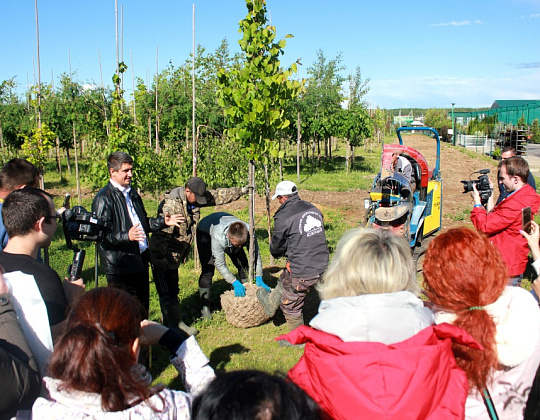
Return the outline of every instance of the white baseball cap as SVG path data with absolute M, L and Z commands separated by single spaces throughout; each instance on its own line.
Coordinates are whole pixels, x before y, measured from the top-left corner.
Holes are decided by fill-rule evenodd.
M 279 196 L 286 196 L 293 195 L 298 193 L 298 191 L 297 187 L 295 183 L 291 181 L 282 181 L 276 186 L 276 190 L 274 196 L 273 194 L 272 200 L 276 199 Z

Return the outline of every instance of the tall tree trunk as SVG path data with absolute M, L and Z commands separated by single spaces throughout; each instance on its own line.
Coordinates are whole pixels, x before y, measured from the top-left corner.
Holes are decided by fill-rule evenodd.
M 271 236 L 272 238 L 271 229 L 271 224 L 270 201 L 271 203 L 270 196 L 270 191 L 268 171 L 268 165 L 264 163 L 265 177 L 265 198 L 266 202 L 267 220 L 267 225 L 268 239 L 271 244 Z M 274 262 L 274 258 L 270 253 L 270 265 L 274 267 L 275 260 Z
M 300 112 L 298 112 L 297 115 L 297 184 L 301 183 L 300 182 L 300 164 L 301 144 L 301 125 Z
M 254 275 L 254 267 L 255 259 L 254 255 L 255 221 L 255 179 L 254 175 L 255 165 L 253 160 L 249 160 L 249 172 L 248 176 L 249 190 L 249 233 L 250 237 L 249 250 L 249 268 L 248 281 L 253 283 Z
M 159 153 L 160 146 L 159 143 L 159 123 L 158 102 L 158 54 L 158 47 L 157 45 L 156 54 L 156 70 L 155 103 L 156 120 L 155 133 L 155 149 L 156 153 Z
M 70 157 L 69 154 L 69 148 L 66 148 L 65 150 L 67 165 L 68 173 L 71 175 Z
M 76 183 L 77 193 L 78 205 L 81 205 L 81 194 L 80 179 L 79 175 L 78 158 L 78 149 L 75 129 L 75 125 L 73 122 L 73 139 L 74 151 L 75 165 Z
M 151 118 L 149 115 L 148 120 L 148 130 L 149 146 L 151 149 L 152 145 L 152 139 L 151 122 Z
M 56 136 L 55 153 L 55 158 L 57 166 L 57 171 L 59 172 L 60 176 L 61 180 L 62 178 L 62 174 L 61 159 L 61 155 L 59 138 L 57 137 Z
M 317 138 L 317 159 L 318 165 L 317 165 L 319 170 L 320 170 L 321 164 L 321 153 L 320 140 L 321 139 Z
M 350 159 L 351 151 L 350 140 L 347 136 L 346 141 L 347 145 L 346 156 L 346 171 L 349 172 L 350 172 Z
M 0 122 L 0 147 L 2 151 L 2 154 L 4 154 L 4 146 L 3 135 L 2 126 Z

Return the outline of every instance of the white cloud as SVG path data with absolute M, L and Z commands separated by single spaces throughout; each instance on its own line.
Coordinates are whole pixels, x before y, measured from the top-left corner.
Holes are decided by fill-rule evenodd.
M 517 66 L 518 69 L 529 69 L 540 68 L 540 62 L 528 62 L 526 63 L 518 63 Z
M 536 13 L 536 14 L 525 15 L 521 15 L 519 19 L 533 19 L 540 18 L 540 13 Z
M 443 26 L 466 26 L 476 24 L 480 24 L 483 22 L 480 20 L 476 20 L 472 21 L 468 20 L 463 20 L 465 21 L 452 21 L 444 23 L 431 24 L 430 26 L 438 27 Z
M 415 107 L 426 108 L 435 107 L 449 108 L 452 101 L 459 107 L 490 107 L 493 102 L 498 99 L 540 99 L 540 70 L 536 70 L 528 74 L 515 73 L 496 78 L 462 78 L 443 76 L 431 76 L 413 77 L 401 79 L 371 80 L 370 85 L 371 89 L 367 99 L 372 102 L 374 106 L 379 106 L 383 108 L 411 108 Z

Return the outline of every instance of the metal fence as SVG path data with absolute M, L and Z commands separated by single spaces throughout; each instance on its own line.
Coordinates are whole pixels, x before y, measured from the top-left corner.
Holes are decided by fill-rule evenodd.
M 493 151 L 496 147 L 497 139 L 488 138 L 488 136 L 468 135 L 457 133 L 456 136 L 456 144 L 465 148 L 482 154 L 491 155 Z
M 527 125 L 531 125 L 535 119 L 540 119 L 540 101 L 536 101 L 521 105 L 501 107 L 487 110 L 468 112 L 455 112 L 456 123 L 458 124 L 467 125 L 472 120 L 476 118 L 481 120 L 487 117 L 497 115 L 498 121 L 506 124 L 517 125 L 520 118 L 524 117 Z

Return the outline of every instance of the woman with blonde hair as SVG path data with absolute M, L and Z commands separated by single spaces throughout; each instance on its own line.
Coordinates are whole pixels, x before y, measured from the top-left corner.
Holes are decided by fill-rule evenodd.
M 318 314 L 310 323 L 311 327 L 303 326 L 277 339 L 286 339 L 294 344 L 305 344 L 305 352 L 298 364 L 289 371 L 289 377 L 309 394 L 331 418 L 342 419 L 358 418 L 385 419 L 420 418 L 425 419 L 446 419 L 463 418 L 465 401 L 468 389 L 466 376 L 456 363 L 451 350 L 452 340 L 479 347 L 462 329 L 449 325 L 433 327 L 433 315 L 418 296 L 420 291 L 409 245 L 404 238 L 387 230 L 356 229 L 346 233 L 339 242 L 333 259 L 318 288 L 322 299 Z
M 515 419 L 522 418 L 529 391 L 540 360 L 540 311 L 536 302 L 530 293 L 519 287 L 507 286 L 507 268 L 499 252 L 484 235 L 467 228 L 456 228 L 439 235 L 429 245 L 423 266 L 424 284 L 427 294 L 434 306 L 435 323 L 450 323 L 464 329 L 483 346 L 483 352 L 456 344 L 453 349 L 458 363 L 466 372 L 470 388 L 466 404 L 466 419 L 492 419 L 496 411 L 500 419 Z

